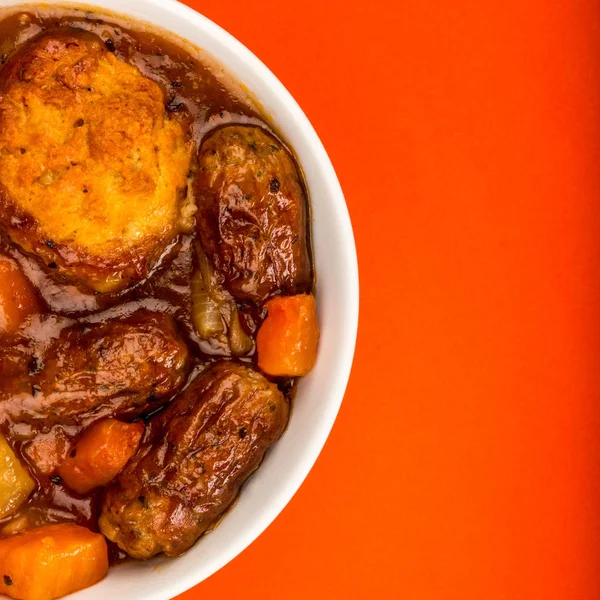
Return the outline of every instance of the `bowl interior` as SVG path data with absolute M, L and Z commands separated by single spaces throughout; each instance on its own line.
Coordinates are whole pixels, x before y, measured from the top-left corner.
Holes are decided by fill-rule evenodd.
M 317 282 L 318 311 L 322 332 L 317 363 L 313 371 L 300 383 L 289 427 L 284 436 L 268 454 L 263 465 L 246 485 L 237 503 L 215 530 L 207 535 L 188 553 L 173 561 L 160 557 L 145 563 L 129 563 L 113 568 L 102 583 L 71 596 L 80 600 L 92 600 L 109 597 L 113 600 L 140 598 L 150 600 L 171 598 L 205 579 L 245 549 L 274 519 L 293 496 L 315 462 L 327 438 L 339 409 L 350 373 L 356 338 L 358 315 L 358 275 L 355 245 L 347 209 L 340 186 L 330 161 L 316 133 L 299 107 L 275 76 L 248 50 L 223 30 L 199 14 L 174 0 L 94 0 L 81 3 L 54 1 L 53 5 L 93 6 L 99 12 L 105 9 L 163 28 L 201 48 L 213 57 L 254 94 L 279 131 L 295 150 L 306 177 L 312 208 L 312 233 Z M 0 7 L 36 4 L 17 0 L 0 0 Z

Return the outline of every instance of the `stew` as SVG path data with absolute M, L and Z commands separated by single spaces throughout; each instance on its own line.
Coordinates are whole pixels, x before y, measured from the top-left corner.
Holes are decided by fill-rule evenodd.
M 0 11 L 0 466 L 0 593 L 31 599 L 55 598 L 93 584 L 103 577 L 110 562 L 182 554 L 218 522 L 287 425 L 296 380 L 314 367 L 319 336 L 314 297 L 307 192 L 293 150 L 283 141 L 247 91 L 204 54 L 167 35 L 120 17 L 42 6 Z

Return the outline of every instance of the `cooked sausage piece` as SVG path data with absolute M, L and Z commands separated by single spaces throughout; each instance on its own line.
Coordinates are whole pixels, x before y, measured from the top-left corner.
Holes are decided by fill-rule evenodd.
M 182 113 L 172 116 L 166 113 L 164 93 L 156 83 L 143 76 L 137 68 L 118 59 L 97 35 L 78 29 L 66 27 L 47 31 L 27 42 L 10 58 L 0 73 L 0 227 L 11 240 L 40 258 L 54 274 L 101 292 L 118 290 L 145 277 L 166 246 L 186 223 L 185 212 L 191 210 L 184 200 L 193 146 Z
M 311 272 L 307 241 L 307 204 L 299 173 L 292 157 L 278 141 L 259 127 L 249 126 L 227 126 L 216 130 L 203 142 L 199 154 L 199 165 L 195 180 L 196 199 L 198 204 L 197 227 L 202 246 L 223 286 L 238 300 L 260 303 L 279 291 L 288 295 L 309 291 L 311 282 Z
M 102 532 L 132 557 L 145 559 L 162 552 L 169 556 L 176 556 L 189 549 L 206 530 L 215 523 L 237 496 L 242 484 L 259 466 L 267 449 L 280 437 L 287 423 L 289 412 L 288 402 L 276 386 L 248 367 L 228 362 L 220 362 L 205 371 L 188 389 L 154 420 L 150 436 L 105 495 L 99 524 Z
M 185 381 L 188 363 L 188 348 L 177 335 L 172 318 L 164 313 L 151 313 L 141 309 L 129 317 L 104 323 L 80 323 L 65 329 L 40 352 L 27 345 L 6 350 L 7 356 L 0 364 L 5 366 L 6 372 L 0 379 L 0 416 L 7 417 L 14 423 L 29 423 L 46 430 L 56 424 L 85 424 L 104 417 L 135 417 L 159 407 L 178 391 Z M 20 358 L 20 369 L 14 361 Z M 28 353 L 28 361 L 22 360 Z

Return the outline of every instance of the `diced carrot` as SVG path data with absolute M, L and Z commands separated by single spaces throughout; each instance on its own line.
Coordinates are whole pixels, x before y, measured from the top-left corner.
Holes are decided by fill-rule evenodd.
M 40 305 L 32 285 L 15 262 L 7 257 L 0 256 L 0 333 L 10 334 L 15 332 L 29 316 L 40 311 Z
M 107 545 L 104 537 L 85 528 L 71 523 L 67 524 L 49 525 L 0 540 L 0 593 L 21 600 L 52 600 L 88 587 L 100 581 L 106 574 L 108 567 L 108 558 Z
M 136 452 L 145 429 L 144 424 L 140 422 L 130 423 L 110 419 L 93 424 L 72 447 L 66 459 L 58 469 L 58 473 L 69 487 L 79 493 L 86 493 L 96 487 L 106 485 L 117 475 Z
M 316 360 L 319 331 L 316 310 L 316 303 L 314 297 L 310 294 L 303 294 L 294 296 L 273 298 L 266 303 L 268 314 L 259 331 L 257 337 L 258 365 L 266 373 L 273 376 L 301 376 L 307 374 L 312 368 Z

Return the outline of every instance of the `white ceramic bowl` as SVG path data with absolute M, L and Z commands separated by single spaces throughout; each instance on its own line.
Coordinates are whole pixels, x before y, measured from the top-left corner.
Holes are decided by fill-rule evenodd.
M 79 600 L 130 600 L 140 598 L 147 600 L 166 600 L 192 587 L 214 573 L 250 545 L 271 523 L 294 495 L 314 464 L 329 434 L 341 404 L 350 373 L 356 339 L 358 316 L 358 274 L 355 244 L 346 204 L 335 172 L 323 146 L 309 121 L 289 93 L 271 72 L 245 47 L 217 25 L 175 0 L 86 0 L 82 4 L 119 13 L 168 30 L 208 52 L 255 95 L 284 137 L 295 150 L 305 174 L 312 205 L 312 230 L 317 281 L 318 310 L 322 333 L 317 363 L 310 375 L 302 380 L 296 398 L 289 427 L 283 437 L 268 454 L 263 464 L 246 485 L 238 501 L 217 528 L 199 541 L 188 553 L 176 559 L 157 558 L 146 563 L 132 562 L 111 569 L 107 578 L 95 586 L 70 596 Z M 0 0 L 0 7 L 36 4 L 16 0 Z M 54 0 L 53 6 L 74 3 Z

